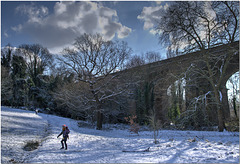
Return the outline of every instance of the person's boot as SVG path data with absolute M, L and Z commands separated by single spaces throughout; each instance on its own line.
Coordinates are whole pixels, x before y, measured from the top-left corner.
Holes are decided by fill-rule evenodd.
M 62 146 L 61 149 L 64 149 L 64 145 L 62 140 L 61 143 Z

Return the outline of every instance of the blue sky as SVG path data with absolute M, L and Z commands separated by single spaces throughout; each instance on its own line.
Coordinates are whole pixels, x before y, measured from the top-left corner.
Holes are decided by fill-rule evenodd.
M 1 1 L 1 45 L 2 47 L 10 43 L 11 45 L 16 47 L 22 44 L 27 44 L 38 43 L 49 49 L 53 53 L 58 53 L 65 47 L 70 46 L 76 37 L 84 33 L 100 33 L 107 39 L 114 40 L 114 39 L 126 41 L 133 50 L 133 54 L 137 54 L 139 55 L 148 51 L 153 51 L 160 52 L 165 59 L 165 49 L 158 42 L 157 36 L 153 34 L 154 14 L 162 9 L 166 3 L 162 2 L 160 3 L 152 1 L 128 1 L 92 2 L 84 1 L 86 2 L 46 1 Z

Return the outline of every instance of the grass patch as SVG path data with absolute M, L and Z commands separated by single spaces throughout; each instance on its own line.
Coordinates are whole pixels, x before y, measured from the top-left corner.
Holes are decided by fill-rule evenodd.
M 23 150 L 28 151 L 32 151 L 36 149 L 37 149 L 40 144 L 39 141 L 28 141 L 24 147 L 23 146 Z

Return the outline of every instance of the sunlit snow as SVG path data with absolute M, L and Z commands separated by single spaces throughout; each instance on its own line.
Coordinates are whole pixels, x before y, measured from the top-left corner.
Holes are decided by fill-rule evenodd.
M 28 111 L 17 109 L 13 109 L 6 107 L 2 107 L 1 112 L 1 126 L 2 130 L 1 139 L 2 146 L 1 163 L 10 162 L 39 163 L 239 163 L 239 132 L 217 132 L 195 131 L 184 131 L 160 130 L 158 138 L 159 144 L 153 144 L 153 132 L 149 131 L 140 131 L 138 135 L 130 134 L 128 130 L 119 125 L 104 125 L 104 130 L 101 131 L 84 127 L 78 127 L 78 122 L 74 120 L 40 113 L 37 115 L 32 111 Z M 70 130 L 70 139 L 67 141 L 68 145 L 68 150 L 60 150 L 61 144 L 61 138 L 56 137 L 61 131 L 61 124 L 67 124 Z M 30 151 L 23 150 L 24 145 L 30 140 L 37 140 L 41 142 L 40 146 L 36 150 Z M 149 148 L 148 152 L 140 151 Z M 122 152 L 127 150 L 130 152 Z

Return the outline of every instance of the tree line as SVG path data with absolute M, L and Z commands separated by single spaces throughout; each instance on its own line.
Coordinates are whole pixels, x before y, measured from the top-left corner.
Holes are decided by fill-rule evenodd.
M 61 55 L 52 55 L 44 46 L 37 44 L 33 44 L 29 45 L 25 44 L 21 45 L 16 49 L 8 45 L 1 50 L 1 79 L 2 81 L 1 86 L 2 90 L 1 95 L 1 101 L 2 105 L 33 108 L 47 108 L 52 112 L 68 117 L 87 120 L 97 121 L 98 130 L 102 128 L 103 114 L 111 115 L 118 119 L 115 113 L 120 114 L 125 113 L 122 111 L 104 111 L 104 108 L 110 108 L 116 104 L 121 104 L 113 98 L 121 94 L 127 93 L 126 89 L 129 84 L 120 83 L 116 80 L 121 70 L 137 66 L 134 62 L 135 58 L 130 57 L 132 50 L 125 42 L 113 41 L 105 41 L 101 35 L 97 34 L 93 35 L 89 34 L 85 34 L 76 38 L 72 48 L 64 48 Z M 149 52 L 146 56 L 147 62 L 160 60 L 160 55 L 156 56 L 153 52 Z M 112 101 L 107 105 L 103 106 L 106 101 Z M 120 105 L 119 110 L 124 108 Z M 144 59 L 142 54 L 142 61 Z
M 59 114 L 63 116 L 86 120 L 97 121 L 97 128 L 101 130 L 103 121 L 116 122 L 120 122 L 124 121 L 123 117 L 129 114 L 126 97 L 130 97 L 136 100 L 135 108 L 136 108 L 137 121 L 141 124 L 147 124 L 146 115 L 154 114 L 150 111 L 155 111 L 154 107 L 154 87 L 151 82 L 146 82 L 140 87 L 131 82 L 118 78 L 122 70 L 161 60 L 162 56 L 157 52 L 148 52 L 142 55 L 132 55 L 131 49 L 125 42 L 115 41 L 105 41 L 101 35 L 97 34 L 84 34 L 76 38 L 71 48 L 64 48 L 61 55 L 56 56 L 51 54 L 48 49 L 38 44 L 28 45 L 24 44 L 14 49 L 8 44 L 1 52 L 1 101 L 2 105 L 47 108 L 52 112 Z M 185 2 L 171 2 L 164 12 L 159 15 L 159 20 L 155 27 L 160 43 L 164 44 L 167 48 L 167 57 L 173 57 L 188 52 L 199 50 L 204 51 L 204 59 L 200 62 L 205 64 L 200 64 L 194 63 L 189 67 L 188 72 L 184 72 L 190 80 L 187 81 L 187 86 L 192 86 L 199 87 L 198 81 L 207 81 L 206 85 L 211 85 L 211 92 L 202 88 L 202 92 L 197 94 L 192 100 L 202 97 L 208 97 L 215 106 L 214 110 L 218 116 L 217 121 L 219 130 L 223 131 L 226 122 L 223 105 L 221 99 L 223 78 L 234 54 L 234 49 L 229 49 L 229 53 L 218 56 L 220 57 L 213 56 L 206 50 L 219 45 L 232 43 L 238 40 L 239 36 L 239 2 L 233 1 L 221 2 L 223 1 L 205 2 L 192 1 L 194 2 L 183 1 Z M 180 82 L 171 87 L 171 101 L 167 111 L 169 119 L 177 124 L 177 120 L 187 120 L 185 124 L 196 125 L 195 121 L 187 115 L 184 109 L 183 91 L 180 83 L 183 77 L 179 77 Z M 188 113 L 192 108 L 201 109 L 194 111 L 201 113 L 207 108 L 202 106 L 203 102 L 195 101 L 191 101 L 189 106 Z M 135 87 L 135 94 L 128 90 L 132 87 Z M 215 64 L 212 58 L 219 58 Z M 204 119 L 197 122 L 207 122 Z M 197 119 L 199 114 L 194 113 Z M 202 65 L 207 69 L 202 69 Z M 220 65 L 219 69 L 215 66 Z

